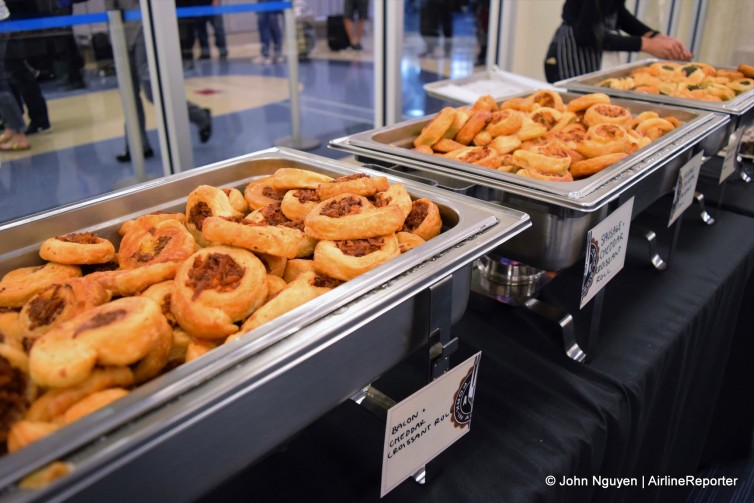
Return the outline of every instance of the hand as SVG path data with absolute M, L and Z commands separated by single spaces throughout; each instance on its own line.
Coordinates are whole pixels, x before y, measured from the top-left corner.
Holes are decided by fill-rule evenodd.
M 678 60 L 687 61 L 691 59 L 693 55 L 680 40 L 666 35 L 659 34 L 653 38 L 645 37 L 642 38 L 642 51 L 646 52 L 656 57 L 663 59 Z

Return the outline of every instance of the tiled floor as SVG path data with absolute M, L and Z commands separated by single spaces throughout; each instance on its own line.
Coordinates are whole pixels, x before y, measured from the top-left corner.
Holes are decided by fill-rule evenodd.
M 54 131 L 31 137 L 32 150 L 16 153 L 0 153 L 0 225 L 29 215 L 103 194 L 136 181 L 132 165 L 117 163 L 114 157 L 124 149 L 123 119 L 115 76 L 100 76 L 94 67 L 87 71 L 87 89 L 62 92 L 56 82 L 42 83 Z M 231 56 L 226 62 L 215 59 L 195 61 L 194 68 L 185 73 L 187 99 L 213 110 L 213 135 L 209 142 L 200 145 L 195 127 L 191 130 L 195 166 L 201 166 L 274 146 L 276 141 L 291 136 L 291 117 L 286 64 L 264 66 L 253 63 L 253 56 L 259 53 L 258 45 L 252 42 L 231 46 Z M 334 158 L 345 157 L 343 153 L 326 148 L 329 140 L 373 128 L 374 77 L 370 39 L 365 41 L 365 50 L 332 52 L 321 38 L 307 60 L 301 61 L 299 66 L 301 137 L 318 139 L 321 145 L 311 153 Z M 403 82 L 403 108 L 405 117 L 422 116 L 439 110 L 444 104 L 425 95 L 422 85 L 448 76 L 459 77 L 472 73 L 476 57 L 476 39 L 473 33 L 473 16 L 457 16 L 453 50 L 449 56 L 419 58 L 425 44 L 416 32 L 407 32 L 404 39 Z M 145 178 L 163 176 L 160 155 L 145 161 Z M 150 106 L 146 101 L 150 142 L 156 149 L 159 144 Z

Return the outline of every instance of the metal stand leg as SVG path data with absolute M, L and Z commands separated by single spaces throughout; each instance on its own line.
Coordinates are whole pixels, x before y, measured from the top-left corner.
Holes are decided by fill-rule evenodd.
M 700 216 L 703 222 L 708 225 L 714 225 L 716 219 L 707 211 L 704 199 L 704 195 L 700 192 L 695 192 L 694 197 L 699 206 L 701 211 Z
M 752 181 L 752 175 L 750 171 L 746 168 L 743 162 L 743 158 L 739 155 L 737 155 L 737 162 L 740 167 L 739 176 L 744 182 L 749 183 Z
M 586 353 L 581 349 L 576 340 L 573 318 L 571 314 L 563 310 L 534 298 L 530 298 L 524 305 L 525 308 L 536 315 L 541 316 L 555 322 L 561 327 L 564 347 L 566 353 L 568 357 L 578 362 L 583 362 L 586 358 Z
M 428 383 L 439 377 L 449 370 L 449 357 L 458 348 L 458 338 L 451 338 L 452 288 L 452 275 L 449 275 L 434 284 L 419 295 L 417 300 L 420 310 L 428 313 L 429 324 L 427 328 L 428 340 Z M 370 384 L 352 396 L 351 400 L 362 406 L 381 419 L 385 419 L 388 411 L 397 402 Z M 424 484 L 426 480 L 426 464 L 411 476 L 418 484 Z

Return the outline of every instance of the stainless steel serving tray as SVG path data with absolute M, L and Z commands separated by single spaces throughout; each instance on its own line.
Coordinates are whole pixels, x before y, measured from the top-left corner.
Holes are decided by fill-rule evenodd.
M 526 214 L 390 176 L 390 182 L 403 182 L 413 197 L 429 197 L 440 206 L 445 228 L 440 236 L 255 330 L 253 337 L 242 337 L 139 387 L 126 397 L 17 452 L 0 458 L 0 501 L 47 501 L 74 498 L 78 501 L 188 500 L 198 496 L 259 457 L 366 385 L 425 343 L 433 311 L 456 321 L 464 312 L 468 298 L 472 261 L 531 225 Z M 251 180 L 270 175 L 280 167 L 304 168 L 335 176 L 358 172 L 355 166 L 287 149 L 271 149 L 231 159 L 0 226 L 0 272 L 40 262 L 37 253 L 41 241 L 53 235 L 88 230 L 117 241 L 117 230 L 123 221 L 148 212 L 184 210 L 186 195 L 199 184 L 243 188 Z M 24 491 L 15 486 L 22 477 L 56 459 L 72 463 L 73 472 L 40 491 Z M 361 169 L 375 176 L 383 173 Z
M 477 99 L 484 95 L 491 95 L 495 100 L 499 100 L 528 91 L 532 91 L 543 88 L 552 88 L 547 83 L 509 72 L 503 71 L 495 65 L 492 69 L 480 71 L 466 77 L 453 79 L 446 79 L 424 84 L 424 90 L 429 96 L 456 104 L 462 105 L 474 103 Z
M 619 99 L 612 102 L 630 110 L 634 116 L 644 111 L 657 111 L 661 116 L 672 115 L 684 122 L 680 127 L 620 161 L 594 175 L 582 180 L 570 182 L 550 182 L 533 179 L 432 155 L 421 153 L 411 149 L 414 140 L 434 115 L 381 128 L 366 131 L 331 141 L 330 147 L 352 152 L 371 152 L 374 158 L 407 159 L 449 175 L 460 173 L 484 183 L 490 181 L 501 182 L 517 193 L 526 194 L 529 198 L 585 211 L 592 210 L 639 180 L 650 172 L 663 166 L 664 161 L 699 144 L 703 139 L 723 127 L 728 121 L 727 117 L 707 112 Z M 561 92 L 563 100 L 567 102 L 581 94 Z
M 662 115 L 673 115 L 685 122 L 681 127 L 597 174 L 582 181 L 568 182 L 545 182 L 421 153 L 407 148 L 432 116 L 334 140 L 329 144 L 333 148 L 344 150 L 356 155 L 358 160 L 397 167 L 397 172 L 432 180 L 442 187 L 526 212 L 532 218 L 532 228 L 525 235 L 508 240 L 495 253 L 539 268 L 556 271 L 568 268 L 584 255 L 586 232 L 608 214 L 608 202 L 627 200 L 634 196 L 634 216 L 665 194 L 673 190 L 680 169 L 704 139 L 726 126 L 729 117 L 704 111 L 682 109 L 643 102 L 614 99 L 615 103 L 627 108 L 635 115 L 643 111 L 656 111 Z M 564 102 L 580 95 L 562 92 Z
M 727 128 L 720 131 L 718 135 L 711 136 L 703 145 L 705 151 L 712 155 L 727 145 L 728 138 L 733 131 L 742 126 L 747 126 L 754 123 L 754 90 L 738 95 L 732 100 L 721 102 L 710 102 L 698 100 L 624 90 L 599 87 L 598 83 L 608 78 L 620 78 L 629 76 L 630 72 L 634 69 L 664 60 L 653 58 L 648 58 L 604 70 L 591 73 L 557 82 L 556 86 L 572 91 L 584 93 L 601 92 L 616 97 L 687 108 L 725 114 L 731 118 Z

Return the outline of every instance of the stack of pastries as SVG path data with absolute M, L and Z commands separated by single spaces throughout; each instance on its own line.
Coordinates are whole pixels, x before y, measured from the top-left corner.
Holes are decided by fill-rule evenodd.
M 45 265 L 15 269 L 0 279 L 0 439 L 10 453 L 125 395 L 136 386 L 236 338 L 317 297 L 440 234 L 442 222 L 438 205 L 426 198 L 413 200 L 402 184 L 389 184 L 386 178 L 356 174 L 334 179 L 313 171 L 282 167 L 272 175 L 252 182 L 243 190 L 202 185 L 189 194 L 184 212 L 147 214 L 121 224 L 119 245 L 88 231 L 46 239 L 39 251 Z
M 633 69 L 627 77 L 606 79 L 596 84 L 601 87 L 677 97 L 704 101 L 719 102 L 731 100 L 738 95 L 754 89 L 754 66 L 742 64 L 735 70 L 718 68 L 701 62 L 681 63 L 666 61 L 653 63 Z
M 566 103 L 558 92 L 550 90 L 540 90 L 528 96 L 509 99 L 499 104 L 490 96 L 482 96 L 470 107 L 444 108 L 424 127 L 412 144 L 415 151 L 540 180 L 562 182 L 588 177 L 617 162 L 679 126 L 681 122 L 674 116 L 661 116 L 655 112 L 643 112 L 634 116 L 626 108 L 613 104 L 607 94 L 595 93 L 581 96 Z

